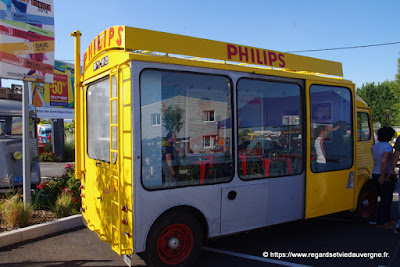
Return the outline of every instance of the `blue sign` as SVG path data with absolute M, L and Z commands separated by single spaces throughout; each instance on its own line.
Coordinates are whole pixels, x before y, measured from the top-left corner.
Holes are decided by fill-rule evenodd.
M 19 177 L 14 177 L 14 184 L 21 183 L 23 182 L 23 177 L 21 176 L 17 176 Z

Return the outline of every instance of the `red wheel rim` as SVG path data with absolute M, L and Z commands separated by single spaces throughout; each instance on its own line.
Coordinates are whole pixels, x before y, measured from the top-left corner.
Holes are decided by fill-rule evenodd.
M 360 211 L 360 215 L 364 218 L 371 216 L 374 210 L 375 202 L 374 194 L 371 192 L 366 192 L 362 195 L 361 202 Z
M 192 252 L 194 240 L 193 234 L 191 230 L 187 225 L 183 224 L 172 224 L 165 228 L 161 233 L 157 241 L 157 252 L 160 259 L 163 263 L 170 265 L 179 264 L 186 260 Z

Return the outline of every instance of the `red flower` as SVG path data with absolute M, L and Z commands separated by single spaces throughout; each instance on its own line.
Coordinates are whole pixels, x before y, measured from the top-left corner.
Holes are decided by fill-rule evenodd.
M 40 189 L 44 189 L 44 185 L 41 183 L 35 188 Z
M 65 167 L 65 169 L 71 168 L 73 166 L 70 164 L 66 164 Z
M 68 193 L 72 193 L 68 188 L 64 188 L 64 192 Z
M 73 203 L 75 203 L 79 202 L 78 201 L 77 197 L 76 199 L 75 197 L 73 201 L 75 202 Z

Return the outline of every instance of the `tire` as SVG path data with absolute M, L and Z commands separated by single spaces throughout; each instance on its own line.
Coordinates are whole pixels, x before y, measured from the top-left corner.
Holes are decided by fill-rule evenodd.
M 203 236 L 201 225 L 200 223 L 194 215 L 190 213 L 185 214 L 174 212 L 161 217 L 152 226 L 146 242 L 146 250 L 144 259 L 149 266 L 191 266 L 197 259 L 201 251 Z
M 361 222 L 368 222 L 375 218 L 378 203 L 377 194 L 377 187 L 375 183 L 373 182 L 367 182 L 362 188 L 359 195 L 358 201 L 357 208 L 355 212 L 355 217 L 356 221 Z

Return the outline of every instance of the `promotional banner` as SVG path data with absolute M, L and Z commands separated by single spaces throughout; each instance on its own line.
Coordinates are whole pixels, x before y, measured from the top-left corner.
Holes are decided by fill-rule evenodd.
M 54 66 L 54 80 L 52 84 L 36 82 L 30 83 L 30 103 L 36 107 L 38 118 L 54 119 L 74 119 L 74 69 L 72 64 L 59 61 L 55 61 Z
M 33 81 L 52 83 L 53 79 L 54 65 L 54 21 L 53 0 L 43 0 L 39 1 L 33 0 L 0 0 L 0 77 L 18 80 L 26 79 Z

